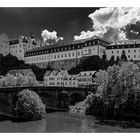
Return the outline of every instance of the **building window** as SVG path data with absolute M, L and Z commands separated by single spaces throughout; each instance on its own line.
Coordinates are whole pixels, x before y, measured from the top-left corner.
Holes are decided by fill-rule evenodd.
M 128 53 L 130 53 L 130 50 L 128 50 Z
M 136 55 L 134 55 L 134 58 L 136 58 Z
M 73 51 L 72 56 L 74 56 L 74 52 Z
M 128 58 L 130 58 L 130 55 L 128 55 Z
M 65 57 L 67 57 L 67 53 L 66 52 Z
M 136 50 L 134 50 L 134 53 L 136 53 Z
M 61 54 L 61 58 L 63 58 L 63 54 Z
M 114 53 L 112 50 L 112 55 Z
M 119 53 L 119 51 L 116 52 Z
M 78 52 L 78 56 L 80 56 L 80 52 Z
M 69 57 L 71 57 L 71 53 L 69 53 Z

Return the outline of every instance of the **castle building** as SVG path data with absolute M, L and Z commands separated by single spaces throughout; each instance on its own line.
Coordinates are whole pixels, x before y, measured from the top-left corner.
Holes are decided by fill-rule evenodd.
M 4 57 L 5 56 L 9 54 L 9 40 L 8 36 L 4 33 L 2 34 L 0 34 L 0 55 L 1 53 Z
M 42 68 L 46 68 L 49 64 L 52 68 L 57 69 L 69 69 L 77 64 L 81 58 L 94 55 L 99 55 L 97 56 L 102 57 L 103 54 L 106 49 L 107 45 L 111 43 L 110 42 L 104 39 L 97 36 L 93 36 L 93 37 L 86 39 L 75 41 L 71 43 L 67 44 L 60 44 L 47 46 L 36 48 L 33 49 L 26 52 L 24 58 L 25 56 L 25 62 L 28 64 L 34 64 L 39 67 Z M 69 66 L 71 67 L 66 67 Z
M 13 39 L 9 41 L 11 42 L 9 43 L 10 45 L 9 50 L 11 55 L 15 56 L 20 60 L 24 60 L 24 55 L 26 51 L 39 47 L 40 47 L 40 41 L 38 40 L 36 41 L 35 37 L 34 39 L 34 34 L 32 33 L 30 37 L 26 38 L 28 37 L 21 36 L 17 39 Z
M 20 36 L 19 39 L 16 39 L 10 40 L 10 44 L 9 51 L 10 49 L 10 54 L 17 57 L 19 60 L 24 60 L 24 54 L 28 44 L 27 45 L 28 42 L 26 38 L 22 36 Z
M 107 46 L 106 55 L 108 60 L 110 60 L 110 59 L 113 55 L 116 61 L 116 59 L 118 55 L 120 59 L 122 54 L 122 53 L 126 53 L 125 54 L 127 58 L 127 60 L 132 60 L 136 61 L 140 60 L 140 39 L 137 39 L 133 40 L 126 40 L 114 42 L 110 44 Z

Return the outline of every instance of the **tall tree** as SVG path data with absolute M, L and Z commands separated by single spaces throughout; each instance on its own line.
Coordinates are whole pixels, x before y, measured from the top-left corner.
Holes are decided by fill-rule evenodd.
M 124 50 L 122 51 L 121 60 L 123 61 L 127 61 L 127 57 Z

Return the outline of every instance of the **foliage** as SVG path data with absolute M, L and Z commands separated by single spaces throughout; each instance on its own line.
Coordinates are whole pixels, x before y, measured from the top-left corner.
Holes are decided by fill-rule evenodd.
M 135 64 L 132 62 L 123 62 L 121 66 L 117 66 L 115 65 L 108 67 L 107 72 L 100 70 L 96 75 L 96 80 L 98 84 L 98 88 L 95 96 L 93 97 L 92 102 L 88 108 L 85 110 L 87 110 L 87 114 L 90 114 L 106 116 L 113 116 L 113 117 L 119 114 L 123 114 L 140 115 L 140 76 L 139 67 Z
M 70 111 L 75 112 L 81 113 L 85 113 L 86 109 L 87 108 L 92 104 L 93 100 L 93 98 L 94 94 L 91 92 L 85 97 L 87 98 L 83 101 L 77 103 L 73 106 L 70 106 Z
M 10 55 L 12 54 L 7 54 L 9 55 L 3 57 L 3 56 L 0 55 L 0 75 L 6 75 L 6 74 L 9 70 L 20 69 L 32 69 L 32 70 L 36 76 L 36 78 L 38 81 L 42 81 L 44 76 L 44 72 L 45 73 L 47 69 L 49 70 L 53 69 L 49 66 L 45 69 L 42 69 L 34 65 L 29 65 L 24 63 L 24 61 L 16 59 L 18 58 L 14 56 Z
M 45 108 L 44 104 L 43 104 L 41 99 L 38 95 L 38 94 L 33 91 L 31 91 L 27 89 L 24 90 L 18 93 L 17 97 L 16 108 L 16 114 L 19 115 L 17 116 L 21 118 L 21 120 L 36 120 L 44 118 L 46 114 Z
M 23 86 L 35 86 L 39 85 L 39 82 L 35 79 L 36 78 L 28 75 L 24 75 L 24 76 L 20 74 L 21 75 L 16 76 L 8 74 L 6 74 L 8 75 L 0 79 L 0 87 L 8 87 Z

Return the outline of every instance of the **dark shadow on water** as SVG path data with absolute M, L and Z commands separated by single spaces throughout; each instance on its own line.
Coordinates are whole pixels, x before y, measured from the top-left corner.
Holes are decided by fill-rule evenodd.
M 116 120 L 112 119 L 114 120 L 109 119 L 105 119 L 97 117 L 96 116 L 97 121 L 94 123 L 100 125 L 104 125 L 117 126 L 125 129 L 130 128 L 140 128 L 140 123 L 135 121 L 136 120 L 126 120 L 128 121 L 120 120 Z

